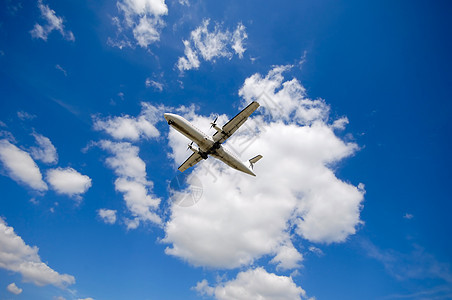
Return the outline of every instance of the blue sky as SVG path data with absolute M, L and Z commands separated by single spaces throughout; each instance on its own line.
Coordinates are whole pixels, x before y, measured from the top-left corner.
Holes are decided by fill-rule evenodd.
M 50 1 L 0 1 L 0 299 L 258 299 L 452 299 L 450 194 L 448 190 L 451 180 L 450 135 L 452 50 L 450 4 L 445 1 L 284 1 L 280 3 L 256 1 L 230 1 L 225 3 L 188 0 Z M 255 165 L 256 178 L 237 172 L 210 158 L 187 172 L 191 181 L 177 192 L 168 188 L 178 175 L 177 167 L 190 155 L 185 138 L 167 126 L 162 113 L 179 113 L 210 135 L 214 133 L 209 124 L 217 115 L 220 126 L 253 100 L 262 105 L 226 145 L 245 161 L 259 153 L 265 157 Z M 189 199 L 200 181 L 203 192 L 194 205 L 181 205 L 181 200 Z

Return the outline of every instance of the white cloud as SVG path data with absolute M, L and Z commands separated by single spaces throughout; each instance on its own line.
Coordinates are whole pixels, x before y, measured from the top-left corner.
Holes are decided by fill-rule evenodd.
M 404 213 L 406 214 L 402 217 L 409 220 L 415 217 L 413 216 L 415 215 L 408 213 Z
M 117 2 L 117 6 L 121 17 L 114 17 L 113 21 L 117 27 L 117 35 L 116 39 L 109 39 L 109 44 L 120 48 L 127 47 L 131 47 L 135 44 L 129 40 L 130 31 L 132 31 L 136 44 L 144 48 L 157 41 L 160 39 L 160 31 L 165 25 L 162 17 L 169 12 L 164 0 L 122 0 Z
M 53 190 L 54 190 L 59 194 L 78 197 L 86 192 L 92 185 L 91 178 L 86 175 L 82 175 L 77 171 L 70 167 L 65 168 L 59 168 L 48 170 L 46 178 Z
M 302 288 L 297 286 L 293 281 L 291 277 L 281 276 L 268 272 L 262 268 L 258 268 L 240 272 L 235 279 L 224 283 L 221 283 L 214 287 L 209 286 L 206 280 L 197 283 L 195 290 L 202 295 L 213 296 L 219 300 L 247 300 L 251 299 L 270 300 L 299 300 L 306 297 L 306 293 Z
M 37 115 L 33 115 L 24 111 L 18 111 L 17 114 L 18 118 L 22 120 L 22 121 L 31 120 L 37 117 L 35 116 Z
M 111 153 L 113 156 L 107 158 L 106 163 L 115 173 L 118 177 L 115 182 L 115 187 L 117 191 L 122 193 L 127 206 L 134 219 L 125 221 L 129 229 L 133 229 L 137 227 L 141 221 L 149 221 L 157 224 L 161 224 L 161 219 L 155 212 L 159 205 L 161 199 L 154 197 L 151 193 L 153 183 L 146 179 L 146 166 L 144 162 L 138 155 L 139 148 L 126 142 L 119 143 L 103 140 L 97 144 L 103 149 Z
M 323 99 L 307 99 L 306 90 L 295 77 L 289 81 L 284 81 L 283 72 L 288 70 L 293 66 L 277 66 L 268 73 L 264 78 L 257 73 L 246 79 L 242 88 L 240 89 L 239 94 L 245 100 L 244 103 L 259 99 L 260 104 L 265 108 L 262 112 L 276 121 L 294 122 L 300 125 L 310 125 L 315 121 L 322 122 L 326 122 L 329 112 L 329 107 Z
M 162 242 L 170 244 L 165 253 L 179 257 L 194 265 L 221 268 L 233 268 L 250 264 L 258 258 L 267 255 L 273 256 L 272 262 L 282 269 L 297 268 L 303 257 L 292 245 L 292 233 L 312 242 L 323 243 L 344 242 L 349 235 L 354 234 L 360 222 L 360 211 L 364 193 L 363 184 L 356 187 L 337 178 L 331 166 L 356 152 L 358 148 L 356 144 L 345 142 L 335 135 L 334 130 L 327 122 L 329 108 L 322 99 L 308 99 L 302 85 L 295 79 L 284 81 L 281 73 L 289 67 L 275 67 L 266 77 L 256 74 L 246 79 L 240 93 L 244 99 L 244 105 L 256 99 L 261 103 L 261 107 L 227 143 L 226 147 L 236 151 L 242 158 L 247 159 L 259 154 L 264 156 L 254 167 L 257 177 L 240 173 L 211 158 L 198 164 L 191 173 L 203 182 L 203 198 L 191 208 L 172 206 L 170 218 L 165 225 L 166 235 Z M 173 151 L 172 156 L 178 165 L 189 155 L 185 152 L 187 140 L 180 134 L 170 129 L 169 144 Z M 199 128 L 208 128 L 213 116 L 203 117 L 187 111 L 185 116 Z M 220 114 L 217 124 L 223 124 L 228 118 Z M 266 92 L 265 99 L 259 97 L 259 89 Z
M 322 250 L 314 246 L 311 246 L 307 249 L 311 252 L 317 255 L 318 256 L 323 256 L 324 254 Z
M 42 179 L 42 175 L 38 167 L 34 161 L 28 153 L 20 149 L 3 138 L 0 142 L 0 161 L 2 161 L 10 177 L 17 182 L 22 183 L 37 191 L 46 191 L 48 188 L 46 184 Z
M 7 287 L 7 289 L 9 292 L 14 294 L 17 295 L 21 294 L 23 290 L 21 288 L 17 287 L 17 286 L 14 282 L 10 284 Z
M 117 210 L 105 209 L 99 209 L 98 212 L 98 214 L 106 224 L 113 224 L 115 223 L 117 218 L 116 215 Z
M 271 260 L 271 263 L 277 264 L 277 269 L 287 270 L 288 269 L 292 269 L 300 267 L 300 263 L 303 259 L 303 257 L 295 248 L 292 244 L 292 243 L 287 244 L 289 245 L 281 245 L 277 252 L 276 256 Z
M 200 26 L 191 32 L 189 40 L 183 40 L 185 48 L 184 52 L 185 56 L 179 58 L 177 65 L 179 71 L 181 71 L 199 68 L 200 62 L 199 57 L 201 57 L 207 61 L 215 61 L 216 58 L 225 57 L 231 59 L 234 51 L 241 59 L 245 50 L 244 45 L 244 41 L 247 37 L 244 25 L 240 23 L 237 25 L 237 29 L 232 33 L 228 30 L 222 31 L 218 24 L 215 26 L 213 31 L 209 32 L 208 26 L 211 20 L 206 19 Z
M 159 136 L 160 134 L 154 125 L 162 118 L 162 107 L 157 108 L 148 103 L 142 102 L 142 111 L 138 117 L 132 117 L 128 115 L 117 117 L 110 117 L 102 119 L 96 116 L 94 118 L 94 130 L 102 130 L 106 132 L 114 138 L 119 140 L 124 139 L 134 141 L 136 141 L 141 138 L 154 138 Z
M 247 35 L 245 31 L 245 27 L 243 24 L 239 23 L 236 29 L 233 34 L 232 39 L 232 47 L 236 53 L 239 57 L 239 58 L 243 58 L 243 54 L 246 50 L 244 46 L 244 40 L 247 39 Z
M 160 92 L 164 91 L 163 90 L 163 84 L 159 82 L 152 80 L 149 78 L 147 78 L 145 82 L 146 87 L 151 87 L 151 86 L 153 87 Z
M 68 77 L 67 76 L 67 72 L 61 65 L 57 64 L 56 63 L 55 68 L 60 71 L 64 74 L 64 76 Z
M 73 276 L 65 274 L 60 274 L 51 268 L 46 264 L 42 262 L 38 254 L 38 248 L 29 246 L 15 233 L 13 228 L 7 225 L 4 220 L 0 219 L 0 268 L 2 268 L 14 272 L 20 273 L 25 282 L 31 282 L 39 286 L 49 285 L 50 284 L 62 288 L 75 283 L 75 279 Z
M 50 139 L 42 135 L 35 133 L 31 134 L 33 135 L 35 139 L 38 146 L 39 147 L 32 147 L 30 148 L 30 152 L 33 158 L 37 160 L 39 160 L 45 163 L 52 164 L 57 163 L 58 159 L 58 157 L 56 149 L 52 143 L 51 143 Z
M 414 245 L 413 250 L 409 253 L 401 253 L 391 249 L 381 250 L 371 242 L 367 240 L 362 240 L 361 245 L 369 257 L 373 258 L 381 262 L 384 266 L 387 272 L 399 280 L 416 279 L 439 279 L 448 284 L 452 284 L 452 273 L 450 269 L 450 264 L 448 263 L 438 261 L 434 256 L 426 252 L 423 248 L 418 245 Z
M 344 130 L 346 126 L 349 122 L 348 118 L 346 117 L 342 117 L 342 118 L 335 120 L 331 126 L 332 126 L 332 128 L 340 130 Z
M 75 41 L 75 38 L 72 32 L 65 30 L 63 23 L 63 19 L 56 15 L 55 11 L 51 9 L 48 5 L 43 4 L 42 0 L 38 0 L 38 6 L 41 13 L 41 17 L 45 20 L 46 24 L 45 25 L 41 25 L 37 22 L 34 27 L 30 32 L 33 38 L 39 38 L 45 41 L 47 40 L 49 34 L 54 30 L 58 30 L 66 40 Z

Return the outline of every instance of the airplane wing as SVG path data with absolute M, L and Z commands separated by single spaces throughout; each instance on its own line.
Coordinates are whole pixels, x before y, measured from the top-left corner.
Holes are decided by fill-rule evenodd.
M 177 169 L 182 172 L 195 165 L 200 161 L 203 159 L 199 153 L 194 153 Z
M 247 119 L 256 109 L 260 106 L 258 102 L 254 101 L 251 103 L 238 114 L 224 125 L 221 132 L 217 131 L 213 136 L 214 141 L 217 142 L 222 143 L 228 139 Z

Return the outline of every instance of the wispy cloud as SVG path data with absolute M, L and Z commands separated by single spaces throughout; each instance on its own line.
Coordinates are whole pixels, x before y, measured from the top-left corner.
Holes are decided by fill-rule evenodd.
M 24 121 L 28 120 L 32 120 L 37 117 L 36 116 L 36 115 L 31 114 L 24 111 L 19 111 L 17 112 L 17 116 L 20 120 Z
M 247 37 L 244 25 L 239 23 L 233 33 L 228 30 L 222 30 L 218 24 L 214 26 L 214 30 L 210 32 L 208 28 L 210 20 L 206 18 L 199 27 L 192 31 L 188 40 L 182 40 L 185 48 L 184 52 L 185 56 L 179 58 L 177 64 L 177 68 L 181 71 L 200 68 L 200 57 L 206 61 L 215 61 L 217 58 L 224 57 L 231 59 L 235 52 L 241 59 L 245 51 L 244 42 Z
M 32 134 L 35 139 L 37 146 L 38 147 L 31 147 L 30 149 L 30 153 L 34 159 L 39 160 L 45 163 L 52 164 L 53 164 L 57 163 L 58 159 L 58 155 L 56 149 L 52 143 L 51 143 L 50 139 L 42 135 L 35 132 Z
M 71 41 L 75 41 L 74 34 L 70 31 L 65 29 L 63 23 L 63 18 L 57 16 L 55 11 L 51 9 L 48 5 L 43 4 L 43 0 L 38 0 L 38 7 L 41 13 L 41 18 L 43 18 L 45 22 L 44 26 L 36 22 L 33 29 L 30 32 L 33 38 L 39 38 L 45 41 L 47 41 L 48 36 L 51 32 L 55 30 L 59 31 L 62 36 L 67 40 Z
M 60 71 L 65 75 L 63 76 L 67 76 L 67 72 L 61 65 L 57 64 L 56 66 L 55 64 L 55 68 Z
M 418 245 L 413 245 L 413 250 L 409 253 L 402 253 L 391 249 L 381 250 L 369 240 L 362 240 L 361 245 L 368 256 L 381 262 L 384 266 L 387 272 L 399 280 L 418 279 L 440 279 L 446 283 L 452 284 L 452 274 L 449 264 L 438 261 L 433 255 L 427 252 L 421 247 Z
M 146 87 L 154 87 L 154 89 L 158 90 L 160 92 L 164 91 L 163 90 L 163 84 L 159 82 L 152 80 L 149 78 L 147 78 L 145 82 Z

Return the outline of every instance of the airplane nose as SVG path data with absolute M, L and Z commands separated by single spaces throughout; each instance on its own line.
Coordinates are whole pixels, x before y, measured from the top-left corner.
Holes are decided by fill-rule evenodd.
M 168 120 L 169 114 L 168 113 L 164 113 L 164 117 L 167 121 Z

